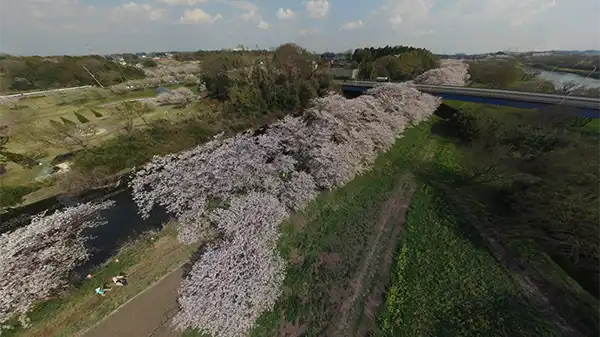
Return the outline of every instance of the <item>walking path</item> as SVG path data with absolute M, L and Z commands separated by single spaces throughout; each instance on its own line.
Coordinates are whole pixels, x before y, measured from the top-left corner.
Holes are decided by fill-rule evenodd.
M 90 329 L 78 335 L 82 337 L 178 337 L 182 334 L 170 326 L 171 318 L 178 308 L 177 300 L 177 293 L 182 277 L 182 268 L 178 269 L 164 277 L 142 292 L 131 299 Z

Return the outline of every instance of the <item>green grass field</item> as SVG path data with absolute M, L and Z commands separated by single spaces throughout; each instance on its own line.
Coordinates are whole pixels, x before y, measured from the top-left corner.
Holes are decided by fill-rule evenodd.
M 481 239 L 460 216 L 456 214 L 432 188 L 424 186 L 414 196 L 405 226 L 399 255 L 394 268 L 394 279 L 387 295 L 385 310 L 381 318 L 379 336 L 560 336 L 552 324 L 531 306 L 521 292 L 519 287 L 490 253 Z
M 35 141 L 36 136 L 31 134 L 32 128 L 50 128 L 50 120 L 62 123 L 61 118 L 65 118 L 81 126 L 81 124 L 73 113 L 77 112 L 85 116 L 98 133 L 89 137 L 84 137 L 88 146 L 96 146 L 116 136 L 122 127 L 122 123 L 111 112 L 110 105 L 129 100 L 156 96 L 154 89 L 141 90 L 118 96 L 113 94 L 108 90 L 92 89 L 79 92 L 71 92 L 63 96 L 55 95 L 22 99 L 14 105 L 6 104 L 0 106 L 0 116 L 6 124 L 16 123 L 25 124 L 21 126 L 21 131 L 12 134 L 6 146 L 8 151 L 27 155 L 49 165 L 56 155 L 70 152 L 69 148 L 57 144 L 52 145 L 39 141 Z M 46 168 L 39 166 L 28 170 L 15 163 L 9 161 L 6 165 L 7 172 L 0 177 L 0 183 L 11 186 L 36 184 L 35 179 Z M 177 114 L 183 111 L 172 106 L 162 106 L 144 115 L 144 121 L 151 122 L 162 117 L 177 118 Z M 45 186 L 36 198 L 26 197 L 27 201 L 41 198 L 54 193 L 51 187 Z M 133 122 L 134 128 L 140 128 L 145 126 L 145 122 L 140 118 L 136 118 Z M 103 116 L 98 118 L 92 113 L 91 108 Z M 22 116 L 20 122 L 15 118 L 17 114 Z
M 379 158 L 371 172 L 359 177 L 341 189 L 321 195 L 305 212 L 295 215 L 282 226 L 283 236 L 279 248 L 289 265 L 282 295 L 274 309 L 262 316 L 251 336 L 317 336 L 326 335 L 398 337 L 409 336 L 561 336 L 551 319 L 537 310 L 516 280 L 498 260 L 463 215 L 450 207 L 442 193 L 427 184 L 418 173 L 430 163 L 439 163 L 449 170 L 460 171 L 463 153 L 452 143 L 430 133 L 430 127 L 438 121 L 434 117 L 434 122 L 425 124 L 409 131 L 390 151 Z M 411 203 L 405 222 L 397 210 L 404 206 L 402 199 Z M 192 331 L 187 331 L 185 337 L 202 336 Z M 379 240 L 372 240 L 375 231 L 380 231 Z

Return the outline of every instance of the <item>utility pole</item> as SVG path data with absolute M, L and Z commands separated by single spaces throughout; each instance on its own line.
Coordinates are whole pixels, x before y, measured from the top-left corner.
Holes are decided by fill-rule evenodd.
M 85 65 L 81 64 L 83 65 L 81 65 L 83 68 L 93 79 L 100 87 L 100 88 L 104 89 L 104 87 L 97 79 L 85 66 Z

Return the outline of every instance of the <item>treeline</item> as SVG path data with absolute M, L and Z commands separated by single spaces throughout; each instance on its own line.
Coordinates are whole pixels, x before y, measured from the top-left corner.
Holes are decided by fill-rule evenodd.
M 425 49 L 406 46 L 388 46 L 381 48 L 361 48 L 355 49 L 351 57 L 353 62 L 358 65 L 360 78 L 369 79 L 380 77 L 387 77 L 393 81 L 403 81 L 410 80 L 419 75 L 425 71 L 438 67 L 438 60 L 429 50 Z
M 426 54 L 433 56 L 431 52 L 426 49 L 421 48 L 417 48 L 409 46 L 389 46 L 376 48 L 372 47 L 360 48 L 355 49 L 352 55 L 352 60 L 358 63 L 372 61 L 385 56 L 393 56 L 411 52 L 418 52 Z
M 500 111 L 480 106 L 469 108 L 463 108 L 447 120 L 447 129 L 465 144 L 467 155 L 459 174 L 446 172 L 445 177 L 453 177 L 456 189 L 451 193 L 462 191 L 462 197 L 473 200 L 474 209 L 482 207 L 477 213 L 486 221 L 486 230 L 498 239 L 524 262 L 536 264 L 535 270 L 543 276 L 534 276 L 536 284 L 550 294 L 552 303 L 566 319 L 572 322 L 587 335 L 596 335 L 598 331 L 597 303 L 599 278 L 600 252 L 598 243 L 600 196 L 598 168 L 600 146 L 598 132 L 586 127 L 592 120 L 574 116 L 557 108 L 546 111 L 515 112 L 510 115 Z M 579 291 L 567 281 L 558 281 L 564 272 L 590 294 Z M 561 272 L 553 271 L 552 264 L 560 266 Z M 597 298 L 590 301 L 589 294 Z
M 576 96 L 597 97 L 600 93 L 599 88 L 578 87 L 579 83 L 571 82 L 555 85 L 551 81 L 546 81 L 538 77 L 538 73 L 533 69 L 525 70 L 522 65 L 516 59 L 504 59 L 500 60 L 482 60 L 469 62 L 469 72 L 472 86 L 499 89 L 507 89 L 534 92 L 565 94 L 569 93 Z M 568 72 L 573 72 L 577 73 L 580 70 L 572 70 Z M 543 66 L 538 67 L 543 69 Z
M 0 72 L 2 76 L 0 80 L 0 92 L 10 92 L 32 90 L 40 90 L 87 85 L 97 85 L 95 80 L 84 68 L 88 69 L 102 85 L 107 86 L 133 79 L 145 78 L 143 70 L 129 66 L 123 66 L 96 55 L 75 57 L 69 56 L 46 57 L 34 56 L 26 57 L 4 56 L 0 57 Z
M 203 66 L 204 71 L 201 78 L 205 85 L 209 96 L 225 103 L 225 109 L 233 113 L 244 114 L 262 114 L 277 110 L 290 113 L 307 107 L 311 99 L 323 95 L 334 86 L 327 67 L 319 57 L 294 44 L 285 44 L 280 46 L 271 53 L 255 58 L 248 58 L 239 53 L 221 53 L 212 55 L 205 60 Z
M 241 55 L 258 56 L 270 54 L 272 51 L 261 49 L 256 49 L 250 50 L 242 48 L 238 50 L 200 50 L 192 52 L 173 52 L 172 54 L 174 59 L 178 61 L 202 61 L 208 58 L 213 57 L 217 55 L 229 54 L 236 55 Z
M 469 62 L 469 70 L 470 78 L 473 84 L 493 88 L 506 88 L 518 81 L 525 81 L 533 79 L 536 74 L 532 73 L 525 73 L 516 60 L 487 60 L 485 61 L 479 61 Z

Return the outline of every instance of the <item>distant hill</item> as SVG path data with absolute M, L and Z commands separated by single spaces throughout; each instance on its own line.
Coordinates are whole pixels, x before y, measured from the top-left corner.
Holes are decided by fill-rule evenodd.
M 552 52 L 556 53 L 567 54 L 576 54 L 595 55 L 600 55 L 600 50 L 582 50 L 584 51 L 576 50 L 553 50 Z

